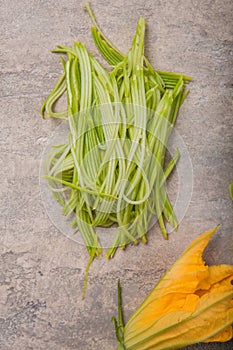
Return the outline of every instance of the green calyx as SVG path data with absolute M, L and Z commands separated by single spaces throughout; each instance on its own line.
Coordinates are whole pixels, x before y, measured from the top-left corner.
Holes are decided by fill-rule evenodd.
M 117 348 L 117 350 L 126 350 L 126 348 L 124 344 L 124 332 L 123 315 L 122 304 L 121 293 L 121 289 L 120 280 L 118 280 L 118 320 L 114 317 L 112 317 L 112 322 L 113 322 L 115 327 L 115 331 L 116 337 L 119 342 L 119 344 Z

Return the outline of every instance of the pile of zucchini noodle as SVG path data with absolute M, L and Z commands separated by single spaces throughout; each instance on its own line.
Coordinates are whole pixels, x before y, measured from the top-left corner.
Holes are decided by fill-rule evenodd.
M 94 25 L 91 29 L 95 44 L 102 56 L 110 64 L 111 69 L 107 70 L 100 64 L 82 42 L 74 42 L 73 47 L 59 46 L 52 52 L 66 54 L 61 59 L 64 71 L 56 85 L 41 107 L 41 113 L 44 118 L 53 117 L 67 120 L 70 131 L 67 143 L 54 146 L 46 157 L 44 172 L 55 198 L 62 206 L 62 213 L 67 216 L 74 215 L 72 225 L 82 236 L 90 257 L 87 271 L 94 258 L 102 255 L 102 247 L 94 227 L 117 227 L 115 236 L 106 254 L 107 258 L 113 257 L 118 247 L 124 248 L 128 243 L 146 242 L 146 236 L 152 217 L 157 216 L 163 238 L 167 239 L 166 221 L 176 230 L 178 224 L 173 208 L 166 191 L 165 182 L 180 156 L 178 150 L 165 169 L 166 146 L 179 110 L 189 91 L 184 87 L 192 78 L 179 74 L 155 70 L 144 55 L 145 18 L 139 19 L 132 45 L 127 54 L 123 55 L 102 32 L 97 23 L 90 6 L 85 5 Z M 55 104 L 65 93 L 67 97 L 67 109 L 63 111 L 55 111 Z

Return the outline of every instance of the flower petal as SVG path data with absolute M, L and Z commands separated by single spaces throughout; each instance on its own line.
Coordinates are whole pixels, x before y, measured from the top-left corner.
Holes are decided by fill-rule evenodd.
M 205 266 L 202 256 L 203 251 L 212 236 L 216 230 L 216 228 L 203 234 L 193 241 L 171 268 L 160 280 L 156 286 L 130 318 L 125 327 L 126 340 L 129 333 L 146 328 L 153 322 L 155 318 L 159 317 L 168 312 L 183 309 L 184 305 L 187 305 L 186 299 L 188 295 L 194 293 L 198 285 L 209 276 L 208 271 L 208 266 Z
M 228 265 L 206 266 L 202 258 L 203 251 L 216 229 L 216 228 L 201 235 L 193 241 L 167 273 L 163 277 L 141 305 L 131 317 L 127 323 L 124 330 L 124 335 L 125 345 L 127 350 L 137 350 L 176 349 L 191 344 L 203 341 L 225 341 L 232 338 L 233 308 L 233 287 L 232 283 L 233 277 L 233 266 Z

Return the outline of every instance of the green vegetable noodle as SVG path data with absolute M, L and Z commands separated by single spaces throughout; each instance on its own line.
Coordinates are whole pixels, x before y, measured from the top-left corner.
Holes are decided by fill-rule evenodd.
M 123 248 L 130 243 L 146 242 L 146 234 L 156 216 L 163 236 L 167 240 L 166 222 L 170 223 L 175 230 L 179 226 L 166 190 L 165 182 L 179 159 L 179 151 L 165 168 L 166 146 L 180 107 L 188 93 L 184 86 L 192 79 L 186 75 L 155 70 L 144 55 L 145 19 L 139 19 L 132 45 L 127 54 L 123 55 L 102 32 L 97 23 L 90 6 L 85 5 L 94 25 L 91 30 L 94 42 L 100 53 L 111 67 L 108 71 L 90 54 L 82 42 L 74 42 L 73 47 L 59 45 L 53 52 L 65 54 L 67 59 L 62 58 L 64 71 L 54 88 L 42 105 L 41 112 L 43 118 L 53 117 L 66 120 L 69 125 L 70 133 L 66 144 L 54 146 L 46 159 L 45 168 L 45 177 L 49 183 L 55 198 L 63 206 L 62 213 L 67 216 L 74 215 L 73 224 L 74 230 L 79 231 L 87 248 L 90 258 L 87 271 L 94 258 L 102 255 L 102 247 L 96 229 L 98 227 L 115 227 L 115 235 L 107 250 L 106 257 L 112 259 L 118 247 Z M 65 94 L 67 99 L 67 109 L 62 111 L 55 111 L 56 102 Z

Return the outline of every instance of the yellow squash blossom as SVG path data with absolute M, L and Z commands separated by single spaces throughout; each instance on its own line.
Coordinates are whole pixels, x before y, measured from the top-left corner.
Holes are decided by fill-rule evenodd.
M 232 339 L 233 335 L 232 325 L 233 323 L 233 265 L 226 265 L 206 266 L 203 260 L 202 254 L 210 239 L 216 230 L 216 227 L 213 230 L 206 232 L 193 241 L 171 268 L 166 273 L 147 297 L 130 318 L 124 328 L 123 326 L 121 310 L 119 313 L 119 325 L 114 318 L 118 339 L 120 342 L 118 349 L 133 350 L 153 350 L 178 349 L 191 344 L 201 342 L 224 342 Z

